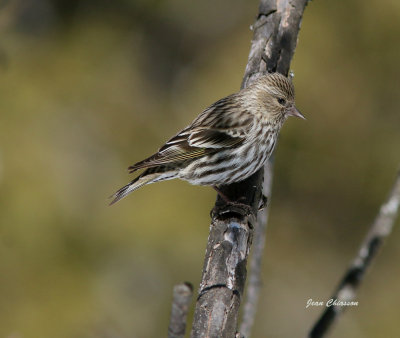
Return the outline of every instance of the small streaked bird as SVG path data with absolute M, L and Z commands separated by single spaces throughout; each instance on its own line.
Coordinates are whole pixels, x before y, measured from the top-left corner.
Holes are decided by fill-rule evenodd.
M 241 181 L 245 179 L 260 169 L 271 155 L 275 146 L 279 132 L 285 120 L 290 116 L 304 117 L 296 108 L 294 102 L 295 97 L 293 84 L 290 79 L 278 73 L 270 73 L 259 78 L 248 87 L 219 100 L 203 111 L 193 122 L 164 144 L 157 153 L 133 165 L 128 168 L 130 173 L 142 169 L 146 169 L 128 184 L 117 191 L 111 198 L 113 204 L 135 190 L 147 184 L 177 178 L 185 180 L 194 185 L 207 185 L 212 186 L 218 191 L 219 186 Z

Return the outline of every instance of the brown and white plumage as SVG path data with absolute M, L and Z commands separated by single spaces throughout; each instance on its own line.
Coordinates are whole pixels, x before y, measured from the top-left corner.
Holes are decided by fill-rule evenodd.
M 288 116 L 296 116 L 304 118 L 294 106 L 294 88 L 292 82 L 284 76 L 278 73 L 273 73 L 261 77 L 245 89 L 221 99 L 206 109 L 188 126 L 164 144 L 157 153 L 129 167 L 130 174 L 140 169 L 147 169 L 127 185 L 117 191 L 113 196 L 112 204 L 144 185 L 168 179 L 179 178 L 196 185 L 204 185 L 219 186 L 243 180 L 259 170 L 269 157 L 273 151 L 281 126 Z

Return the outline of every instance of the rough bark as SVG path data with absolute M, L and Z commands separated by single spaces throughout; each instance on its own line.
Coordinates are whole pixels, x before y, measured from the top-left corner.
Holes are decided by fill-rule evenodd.
M 382 205 L 378 214 L 375 220 L 371 226 L 353 262 L 349 268 L 345 273 L 334 294 L 330 299 L 346 302 L 350 302 L 354 300 L 358 289 L 367 269 L 370 265 L 372 261 L 376 256 L 386 237 L 391 233 L 394 222 L 397 216 L 400 203 L 400 172 L 399 170 L 393 188 L 386 202 Z M 320 318 L 316 322 L 309 335 L 310 338 L 319 338 L 324 336 L 337 318 L 344 310 L 347 306 L 330 306 L 325 309 Z
M 238 314 L 246 277 L 246 267 L 248 254 L 251 246 L 256 217 L 262 191 L 263 170 L 261 170 L 244 181 L 221 188 L 222 193 L 232 201 L 241 204 L 229 204 L 218 196 L 213 212 L 198 299 L 196 305 L 191 337 L 234 337 L 236 333 Z M 287 75 L 292 57 L 295 49 L 302 16 L 307 0 L 261 0 L 259 11 L 256 22 L 252 27 L 254 35 L 241 88 L 246 87 L 259 76 L 266 72 L 278 72 Z

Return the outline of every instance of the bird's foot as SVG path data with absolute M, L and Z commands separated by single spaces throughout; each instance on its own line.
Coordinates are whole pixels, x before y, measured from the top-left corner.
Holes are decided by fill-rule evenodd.
M 221 219 L 236 218 L 241 218 L 246 217 L 253 219 L 253 211 L 252 207 L 246 204 L 238 202 L 226 202 L 223 204 L 217 204 L 211 211 L 210 215 L 212 219 L 217 218 Z M 251 228 L 254 221 L 249 221 Z
M 242 217 L 251 216 L 253 213 L 253 208 L 247 204 L 240 202 L 240 200 L 245 200 L 245 198 L 243 197 L 236 201 L 231 200 L 223 193 L 219 189 L 219 188 L 214 186 L 213 188 L 218 192 L 218 194 L 225 203 L 217 203 L 215 207 L 212 210 L 210 215 L 213 218 L 217 217 L 226 219 L 232 217 Z
M 267 207 L 268 203 L 268 199 L 263 193 L 261 196 L 260 203 L 258 209 L 258 211 L 260 211 Z

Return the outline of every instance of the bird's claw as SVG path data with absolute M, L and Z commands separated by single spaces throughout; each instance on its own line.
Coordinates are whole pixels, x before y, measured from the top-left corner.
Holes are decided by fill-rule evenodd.
M 253 208 L 245 203 L 235 202 L 226 202 L 222 205 L 216 205 L 211 211 L 210 215 L 212 219 L 219 218 L 219 219 L 238 218 L 248 217 L 249 225 L 252 229 L 254 222 Z
M 258 211 L 260 211 L 267 207 L 268 202 L 268 198 L 263 194 L 261 196 L 260 203 L 258 209 Z

